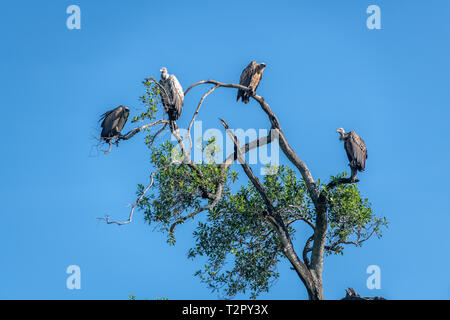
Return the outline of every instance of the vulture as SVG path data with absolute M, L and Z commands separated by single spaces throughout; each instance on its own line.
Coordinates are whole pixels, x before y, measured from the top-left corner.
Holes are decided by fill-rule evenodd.
M 181 114 L 182 109 L 183 105 L 184 95 L 183 89 L 178 80 L 173 74 L 169 75 L 166 66 L 159 70 L 161 71 L 161 79 L 159 82 L 162 88 L 161 93 L 161 99 L 165 110 L 168 115 L 170 121 L 178 120 Z
M 114 139 L 119 137 L 120 133 L 124 126 L 128 118 L 130 112 L 128 108 L 121 105 L 116 108 L 112 110 L 108 111 L 101 116 L 99 121 L 102 121 L 101 126 L 102 128 L 101 137 L 105 142 L 110 143 Z
M 240 78 L 240 85 L 247 87 L 251 90 L 252 94 L 254 94 L 262 78 L 263 71 L 266 66 L 263 62 L 259 64 L 253 61 L 242 71 Z M 241 97 L 242 98 L 242 102 L 246 104 L 249 102 L 250 94 L 249 92 L 242 90 L 238 90 L 237 99 L 237 103 Z
M 366 146 L 363 140 L 356 132 L 352 131 L 346 133 L 343 128 L 340 128 L 335 131 L 340 134 L 340 140 L 344 141 L 344 145 L 349 161 L 349 165 L 351 169 L 351 181 L 356 181 L 357 171 L 363 172 L 365 168 L 365 163 L 368 156 Z

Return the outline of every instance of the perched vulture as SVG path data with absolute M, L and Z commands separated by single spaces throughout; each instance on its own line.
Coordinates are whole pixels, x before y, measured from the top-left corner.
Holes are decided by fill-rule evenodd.
M 170 121 L 178 120 L 181 114 L 182 109 L 183 105 L 184 95 L 183 89 L 176 77 L 173 74 L 169 75 L 166 68 L 164 66 L 161 70 L 161 79 L 159 83 L 163 88 L 161 91 L 161 99 L 166 112 L 168 115 Z
M 99 121 L 102 121 L 101 128 L 102 126 L 101 139 L 109 143 L 115 138 L 119 137 L 120 133 L 124 126 L 128 118 L 129 114 L 129 109 L 121 105 L 116 108 L 105 113 L 101 116 Z
M 363 172 L 365 168 L 365 163 L 368 156 L 366 146 L 363 140 L 356 132 L 352 131 L 346 133 L 342 127 L 335 131 L 340 134 L 340 140 L 344 142 L 344 146 L 350 163 L 349 164 L 351 168 L 351 180 L 356 182 L 357 171 Z
M 262 78 L 263 71 L 266 66 L 263 62 L 259 64 L 254 61 L 252 61 L 243 71 L 240 77 L 240 85 L 247 87 L 254 93 L 256 90 Z M 237 101 L 241 98 L 243 103 L 247 104 L 249 101 L 250 95 L 248 91 L 238 90 Z

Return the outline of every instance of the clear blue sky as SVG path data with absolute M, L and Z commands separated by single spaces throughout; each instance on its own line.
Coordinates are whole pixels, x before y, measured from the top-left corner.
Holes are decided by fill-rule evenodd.
M 377 215 L 386 216 L 391 223 L 381 240 L 371 240 L 361 248 L 347 248 L 344 256 L 326 257 L 324 275 L 326 299 L 343 298 L 345 288 L 351 286 L 364 295 L 381 295 L 393 299 L 450 299 L 450 265 L 448 227 L 450 223 L 448 162 L 450 154 L 449 111 L 450 46 L 449 1 L 245 1 L 170 1 L 86 1 L 3 1 L 0 10 L 0 74 L 2 129 L 0 168 L 0 298 L 32 299 L 125 299 L 130 292 L 140 298 L 217 299 L 193 274 L 202 261 L 186 260 L 195 222 L 183 225 L 177 232 L 177 244 L 174 248 L 165 243 L 165 237 L 144 223 L 142 213 L 138 212 L 133 223 L 122 227 L 107 225 L 95 219 L 108 214 L 117 219 L 125 219 L 135 198 L 136 183 L 147 183 L 150 166 L 142 135 L 124 143 L 107 156 L 93 152 L 100 114 L 119 104 L 130 106 L 132 115 L 137 115 L 143 79 L 152 75 L 159 78 L 159 69 L 164 66 L 177 75 L 184 88 L 198 80 L 212 78 L 227 82 L 237 82 L 241 71 L 251 60 L 264 61 L 267 67 L 258 92 L 265 97 L 277 114 L 290 142 L 316 178 L 326 179 L 331 175 L 347 169 L 347 160 L 335 130 L 339 127 L 356 130 L 365 140 L 369 151 L 366 173 L 361 174 L 360 190 L 370 200 Z M 235 128 L 267 128 L 267 120 L 254 101 L 247 106 L 234 103 L 235 92 L 224 88 L 209 98 L 201 116 L 205 128 L 218 127 L 217 117 L 221 116 Z M 307 297 L 301 282 L 284 262 L 279 267 L 281 276 L 269 293 L 259 297 L 268 299 L 303 299 Z M 80 265 L 82 274 L 82 290 L 66 290 L 66 267 L 72 264 Z M 372 3 L 381 7 L 382 30 L 366 29 L 366 9 Z M 373 264 L 381 267 L 381 290 L 366 289 L 366 267 Z M 81 30 L 68 30 L 66 8 L 72 4 L 80 5 L 82 13 Z M 191 114 L 205 88 L 195 90 L 186 98 L 184 113 Z M 186 125 L 188 117 L 182 116 L 178 125 Z M 125 131 L 134 127 L 128 122 Z

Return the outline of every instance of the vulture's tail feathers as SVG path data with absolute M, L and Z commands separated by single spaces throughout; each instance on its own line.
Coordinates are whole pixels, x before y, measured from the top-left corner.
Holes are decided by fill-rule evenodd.
M 178 120 L 179 116 L 178 112 L 177 111 L 175 108 L 172 108 L 168 110 L 168 113 L 169 121 L 174 121 Z
M 242 95 L 242 91 L 240 90 L 238 90 L 238 92 L 236 102 L 240 102 L 239 101 Z

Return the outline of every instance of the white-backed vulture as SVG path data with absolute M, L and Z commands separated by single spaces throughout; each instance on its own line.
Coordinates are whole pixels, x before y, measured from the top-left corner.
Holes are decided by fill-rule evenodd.
M 365 166 L 366 160 L 368 156 L 367 149 L 365 143 L 361 137 L 357 133 L 353 131 L 346 133 L 343 128 L 340 128 L 335 131 L 340 134 L 340 140 L 344 141 L 344 145 L 347 155 L 351 169 L 351 180 L 356 182 L 357 171 L 363 172 L 365 170 Z
M 181 114 L 182 109 L 183 105 L 184 95 L 183 89 L 178 80 L 173 74 L 169 75 L 166 68 L 164 66 L 161 70 L 161 79 L 159 83 L 163 88 L 161 91 L 161 100 L 163 104 L 165 111 L 168 115 L 170 121 L 174 121 L 178 120 Z

